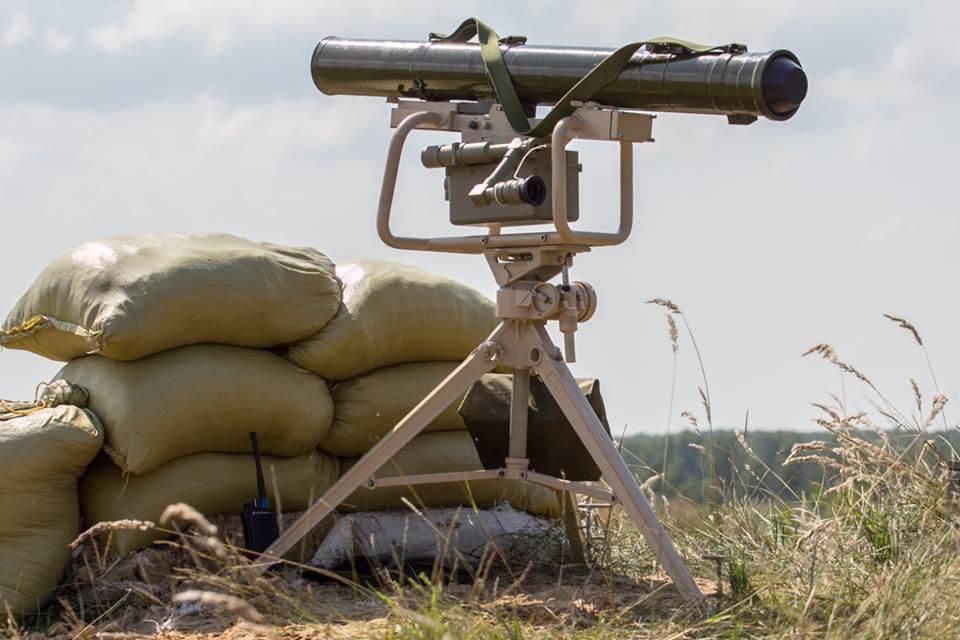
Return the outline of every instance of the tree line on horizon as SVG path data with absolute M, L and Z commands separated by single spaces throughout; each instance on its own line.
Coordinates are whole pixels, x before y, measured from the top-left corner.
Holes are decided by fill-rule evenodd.
M 671 500 L 684 497 L 699 505 L 708 499 L 727 500 L 735 498 L 758 499 L 774 496 L 786 500 L 795 500 L 813 496 L 833 482 L 829 472 L 816 463 L 784 464 L 795 444 L 816 441 L 837 442 L 828 432 L 754 431 L 740 436 L 733 430 L 696 431 L 688 430 L 668 435 L 635 434 L 626 436 L 619 443 L 622 455 L 641 481 L 666 470 L 664 477 L 652 484 L 653 490 Z M 933 440 L 946 460 L 955 460 L 954 451 L 960 451 L 960 432 L 954 430 L 947 432 L 930 432 L 920 441 Z M 909 454 L 920 444 L 916 433 L 890 432 L 889 436 Z

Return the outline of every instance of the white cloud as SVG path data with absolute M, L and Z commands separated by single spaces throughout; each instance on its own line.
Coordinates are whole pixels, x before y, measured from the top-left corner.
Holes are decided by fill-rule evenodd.
M 56 27 L 48 27 L 44 34 L 44 41 L 49 51 L 56 54 L 62 53 L 72 48 L 75 41 L 74 37 L 64 32 Z
M 14 12 L 7 26 L 0 37 L 0 41 L 6 47 L 16 47 L 22 44 L 32 37 L 35 31 L 32 20 L 29 14 L 22 10 Z
M 200 95 L 190 99 L 105 111 L 25 104 L 0 108 L 0 181 L 0 190 L 6 194 L 1 213 L 19 205 L 41 216 L 62 216 L 64 194 L 70 194 L 71 220 L 98 218 L 115 219 L 116 212 L 138 210 L 151 219 L 141 222 L 164 225 L 168 222 L 162 209 L 173 201 L 183 205 L 192 197 L 230 197 L 239 190 L 256 190 L 262 202 L 290 198 L 296 190 L 292 181 L 307 178 L 306 167 L 316 166 L 335 149 L 341 150 L 364 131 L 381 105 L 364 101 L 360 105 L 339 101 L 271 99 L 260 103 L 233 104 L 211 95 Z M 23 200 L 12 198 L 11 193 L 22 193 Z M 310 180 L 305 179 L 301 186 L 307 190 Z M 231 212 L 218 213 L 229 220 Z
M 422 0 L 395 2 L 387 0 L 374 0 L 359 7 L 354 3 L 293 0 L 273 0 L 267 3 L 256 0 L 235 0 L 227 5 L 217 0 L 167 0 L 163 2 L 135 0 L 127 11 L 113 21 L 90 29 L 89 40 L 99 49 L 112 52 L 128 50 L 135 47 L 154 44 L 168 39 L 181 38 L 197 42 L 207 54 L 219 54 L 236 45 L 243 37 L 264 35 L 279 37 L 293 33 L 311 35 L 318 39 L 327 34 L 322 32 L 329 25 L 359 24 L 387 26 L 414 22 L 430 25 L 431 16 L 438 14 L 437 4 Z
M 960 369 L 951 320 L 960 310 L 956 300 L 918 293 L 928 273 L 954 273 L 959 266 L 949 238 L 919 239 L 952 220 L 950 200 L 934 191 L 941 179 L 923 166 L 892 161 L 923 149 L 932 159 L 951 150 L 936 148 L 935 123 L 918 118 L 899 131 L 884 130 L 884 122 L 843 131 L 761 123 L 747 128 L 728 127 L 717 119 L 665 115 L 657 120 L 657 143 L 637 150 L 638 216 L 635 235 L 627 246 L 597 251 L 578 260 L 573 276 L 595 283 L 602 299 L 598 316 L 580 331 L 578 375 L 601 376 L 614 425 L 662 426 L 671 357 L 660 314 L 641 302 L 658 294 L 676 299 L 692 320 L 706 357 L 718 422 L 727 425 L 741 421 L 745 407 L 760 424 L 800 427 L 824 380 L 821 369 L 797 358 L 804 346 L 829 339 L 870 369 L 870 376 L 899 382 L 901 355 L 871 361 L 872 347 L 886 344 L 880 311 L 899 310 L 921 326 L 945 368 Z M 97 110 L 25 104 L 0 107 L 0 222 L 15 225 L 22 242 L 10 243 L 0 257 L 0 307 L 10 307 L 52 256 L 95 237 L 150 230 L 225 231 L 257 239 L 316 246 L 338 260 L 363 255 L 405 261 L 450 274 L 492 294 L 492 282 L 482 261 L 474 256 L 442 256 L 386 250 L 375 237 L 374 213 L 387 140 L 387 106 L 380 101 L 355 98 L 263 99 L 239 103 L 204 94 L 181 100 Z M 409 143 L 397 195 L 398 231 L 444 232 L 439 176 L 418 166 L 415 149 L 447 136 L 423 133 Z M 583 154 L 582 213 L 587 227 L 609 227 L 617 209 L 609 172 L 616 154 L 590 148 Z M 52 374 L 57 365 L 10 353 L 0 355 L 0 395 L 27 397 L 38 379 Z M 677 410 L 696 408 L 697 368 L 683 344 Z M 877 323 L 864 328 L 864 315 L 879 304 Z M 858 242 L 874 220 L 881 221 L 867 244 Z M 863 137 L 879 140 L 877 145 L 861 145 Z
M 699 0 L 677 0 L 653 3 L 630 0 L 610 0 L 603 3 L 603 10 L 596 10 L 596 6 L 585 3 L 575 3 L 572 8 L 575 19 L 571 22 L 584 33 L 600 31 L 604 35 L 616 36 L 623 42 L 662 35 L 670 35 L 703 42 L 716 43 L 745 40 L 752 47 L 777 45 L 769 39 L 775 35 L 795 35 L 815 29 L 823 33 L 836 26 L 843 26 L 852 41 L 868 40 L 877 18 L 893 16 L 900 24 L 904 22 L 903 17 L 909 12 L 911 20 L 932 15 L 939 11 L 943 0 L 915 0 L 907 13 L 903 11 L 902 3 L 897 0 L 849 0 L 843 3 L 832 0 L 728 0 L 724 2 L 703 2 Z
M 560 4 L 490 4 L 482 16 L 504 33 L 526 32 L 534 42 L 612 45 L 663 32 L 704 40 L 744 39 L 753 46 L 791 46 L 805 62 L 811 78 L 810 98 L 793 121 L 728 128 L 720 118 L 662 115 L 655 124 L 657 143 L 637 149 L 637 230 L 627 245 L 583 255 L 572 275 L 595 283 L 602 299 L 597 317 L 580 331 L 578 374 L 601 376 L 614 425 L 663 426 L 672 357 L 660 313 L 641 302 L 658 294 L 676 299 L 694 324 L 707 364 L 719 424 L 741 423 L 747 407 L 753 423 L 801 427 L 826 378 L 822 368 L 797 357 L 805 346 L 827 339 L 894 396 L 911 369 L 909 355 L 889 351 L 884 310 L 905 315 L 921 327 L 942 371 L 960 371 L 960 355 L 952 319 L 960 312 L 957 296 L 943 295 L 958 268 L 956 207 L 951 195 L 957 122 L 953 115 L 957 55 L 949 33 L 958 9 L 920 0 L 904 13 L 888 1 L 840 3 L 814 0 L 772 4 L 754 0 L 702 5 L 682 0 L 672 3 Z M 197 95 L 195 87 L 219 86 L 218 69 L 233 59 L 203 60 L 203 76 L 190 66 L 190 56 L 236 51 L 249 38 L 261 38 L 259 52 L 288 37 L 309 41 L 331 33 L 361 37 L 417 37 L 427 30 L 447 30 L 470 11 L 438 3 L 238 1 L 227 11 L 210 0 L 133 1 L 75 23 L 32 15 L 42 36 L 51 23 L 104 51 L 121 51 L 136 57 L 136 71 L 155 79 L 166 100 L 147 104 L 125 85 L 125 63 L 99 85 L 95 109 L 4 103 L 0 107 L 0 222 L 16 229 L 18 239 L 0 252 L 0 307 L 9 307 L 53 255 L 94 237 L 156 229 L 217 230 L 290 244 L 311 244 L 339 259 L 360 255 L 406 261 L 462 279 L 491 293 L 491 279 L 481 259 L 386 251 L 375 237 L 374 213 L 387 140 L 387 108 L 380 100 L 341 98 L 280 99 L 267 93 L 293 94 L 304 87 L 250 87 L 226 100 L 213 88 Z M 449 137 L 415 133 L 407 151 L 397 194 L 398 231 L 435 232 L 445 213 L 438 175 L 421 169 L 414 149 Z M 587 227 L 615 225 L 614 152 L 584 150 L 581 212 Z M 39 378 L 28 356 L 0 353 L 0 395 L 28 396 Z M 683 343 L 676 410 L 697 408 L 697 367 Z M 77 56 L 96 70 L 107 55 Z M 166 56 L 175 49 L 182 63 L 172 70 Z M 280 54 L 267 65 L 290 64 Z

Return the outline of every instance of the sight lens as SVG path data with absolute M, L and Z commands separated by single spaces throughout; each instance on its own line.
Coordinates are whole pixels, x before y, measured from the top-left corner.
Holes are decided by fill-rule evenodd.
M 520 197 L 524 202 L 533 206 L 540 206 L 545 202 L 547 193 L 547 187 L 545 181 L 539 176 L 534 175 L 526 178 L 521 185 L 520 190 Z
M 790 114 L 797 109 L 806 96 L 808 86 L 806 74 L 796 61 L 785 55 L 781 55 L 769 62 L 763 74 L 762 83 L 763 95 L 769 109 L 774 113 L 781 116 Z

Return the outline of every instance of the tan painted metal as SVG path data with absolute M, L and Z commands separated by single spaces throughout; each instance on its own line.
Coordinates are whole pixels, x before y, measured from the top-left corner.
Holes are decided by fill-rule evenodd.
M 481 470 L 479 471 L 438 473 L 403 476 L 395 476 L 380 478 L 371 478 L 365 486 L 369 489 L 385 487 L 401 487 L 450 482 L 467 482 L 502 478 L 506 476 L 503 470 Z
M 608 501 L 616 501 L 613 492 L 609 489 L 599 486 L 567 480 L 531 471 L 526 472 L 525 479 L 533 483 L 549 487 L 557 490 L 566 491 Z
M 551 137 L 553 221 L 556 230 L 540 233 L 519 233 L 425 238 L 398 236 L 392 232 L 390 222 L 396 182 L 403 146 L 412 129 L 429 129 L 461 132 L 465 141 L 509 142 L 516 138 L 498 105 L 493 105 L 487 115 L 461 114 L 452 103 L 409 103 L 401 101 L 392 112 L 391 121 L 396 130 L 389 146 L 378 207 L 377 227 L 380 238 L 387 245 L 398 249 L 462 253 L 483 253 L 486 249 L 549 246 L 563 244 L 590 246 L 609 246 L 623 243 L 631 233 L 633 216 L 633 143 L 652 141 L 651 133 L 654 116 L 600 108 L 594 105 L 584 105 L 571 116 L 558 122 Z M 574 231 L 567 222 L 566 183 L 566 144 L 574 137 L 618 142 L 620 146 L 620 216 L 617 230 L 610 233 Z
M 502 144 L 515 138 L 498 104 L 492 105 L 486 114 L 476 112 L 477 105 L 462 107 L 448 103 L 416 103 L 416 107 L 400 101 L 390 117 L 396 129 L 388 151 L 378 209 L 377 230 L 385 244 L 400 249 L 484 254 L 500 288 L 497 299 L 498 328 L 471 355 L 349 470 L 263 554 L 258 570 L 263 571 L 278 560 L 357 489 L 500 478 L 523 480 L 560 490 L 575 492 L 622 505 L 686 601 L 699 602 L 703 596 L 603 426 L 577 384 L 562 355 L 547 333 L 546 321 L 559 321 L 569 362 L 574 358 L 573 335 L 579 323 L 590 319 L 597 306 L 596 290 L 587 283 L 569 282 L 567 270 L 576 254 L 590 252 L 590 247 L 616 245 L 626 240 L 632 230 L 632 142 L 651 141 L 652 116 L 584 106 L 557 124 L 551 138 L 553 212 L 554 232 L 504 234 L 494 224 L 488 235 L 430 238 L 396 236 L 391 230 L 390 218 L 399 164 L 405 140 L 412 129 L 435 129 L 461 132 L 463 141 Z M 479 378 L 497 366 L 513 369 L 514 379 L 508 455 L 501 469 L 377 479 L 376 473 Z M 565 146 L 573 136 L 620 143 L 620 223 L 615 233 L 573 231 L 567 222 L 565 170 Z M 549 476 L 530 470 L 527 455 L 527 408 L 531 374 L 541 377 L 611 489 Z M 558 286 L 547 282 L 563 272 L 563 284 Z

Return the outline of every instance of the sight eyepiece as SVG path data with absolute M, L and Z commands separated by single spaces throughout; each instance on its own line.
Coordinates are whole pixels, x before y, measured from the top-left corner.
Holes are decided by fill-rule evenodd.
M 547 193 L 547 186 L 545 180 L 536 174 L 520 180 L 519 194 L 522 202 L 534 206 L 540 206 L 545 202 Z
M 526 204 L 536 207 L 544 203 L 548 192 L 546 183 L 542 177 L 536 175 L 532 175 L 525 178 L 517 178 L 496 183 L 485 188 L 482 199 L 491 204 L 495 203 L 502 206 L 509 206 Z

